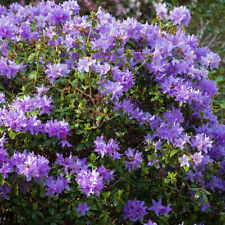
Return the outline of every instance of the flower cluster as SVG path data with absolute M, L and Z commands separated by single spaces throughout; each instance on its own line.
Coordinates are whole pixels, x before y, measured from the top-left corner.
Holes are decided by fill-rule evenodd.
M 22 152 L 24 153 L 14 152 L 14 155 L 9 158 L 5 158 L 5 152 L 4 149 L 1 155 L 2 157 L 1 161 L 3 161 L 2 164 L 0 171 L 4 176 L 6 179 L 8 176 L 8 174 L 14 172 L 14 168 L 17 173 L 25 176 L 27 181 L 29 181 L 33 178 L 36 178 L 41 179 L 48 175 L 48 172 L 50 169 L 48 160 L 42 156 L 37 156 L 33 154 L 35 153 Z
M 55 178 L 51 176 L 45 181 L 46 191 L 46 195 L 48 195 L 54 197 L 56 193 L 56 195 L 57 195 L 61 193 L 62 191 L 66 189 L 66 190 L 70 190 L 68 183 L 70 182 L 69 180 L 64 178 L 63 176 L 57 177 L 57 179 L 53 179 Z
M 12 78 L 14 78 L 17 74 L 19 72 L 23 72 L 24 68 L 25 67 L 21 64 L 15 64 L 17 63 L 13 60 L 11 60 L 3 56 L 0 59 L 0 75 L 3 76 L 4 76 L 9 79 Z
M 125 152 L 125 154 L 130 161 L 125 161 L 125 165 L 129 170 L 130 171 L 141 167 L 140 163 L 143 161 L 142 156 L 141 158 L 142 153 L 137 151 L 134 153 L 135 150 L 131 148 L 127 148 L 129 149 Z
M 104 138 L 103 136 L 99 137 L 96 137 L 98 138 L 94 141 L 95 147 L 95 151 L 101 155 L 101 157 L 104 157 L 104 155 L 108 154 L 114 159 L 120 159 L 121 155 L 122 154 L 118 153 L 119 147 L 117 143 L 114 141 L 116 140 L 110 139 L 107 144 L 105 143 Z
M 55 80 L 59 77 L 63 77 L 70 72 L 67 68 L 67 65 L 66 64 L 62 64 L 58 63 L 59 64 L 49 65 L 47 66 L 46 75 L 47 73 L 47 77 L 50 81 L 52 85 L 53 84 Z
M 82 169 L 77 175 L 77 176 L 76 180 L 81 188 L 81 191 L 88 197 L 91 195 L 89 194 L 94 194 L 98 196 L 99 196 L 100 192 L 103 188 L 103 177 L 99 175 L 101 174 L 95 170 L 86 170 Z
M 160 199 L 157 203 L 153 198 L 152 202 L 152 206 L 148 209 L 154 211 L 157 216 L 162 215 L 167 215 L 168 217 L 168 213 L 171 211 L 170 204 L 166 207 L 162 205 L 161 201 Z
M 147 211 L 147 206 L 145 206 L 143 201 L 140 201 L 135 199 L 133 200 L 128 200 L 128 201 L 126 205 L 123 210 L 124 215 L 124 219 L 130 218 L 129 219 L 129 220 L 135 222 L 139 220 L 139 221 L 143 221 L 144 216 L 147 214 L 146 209 Z
M 90 211 L 89 210 L 89 208 L 87 204 L 88 203 L 79 203 L 78 206 L 78 208 L 76 208 L 77 212 L 78 212 L 83 216 L 85 216 L 86 212 Z

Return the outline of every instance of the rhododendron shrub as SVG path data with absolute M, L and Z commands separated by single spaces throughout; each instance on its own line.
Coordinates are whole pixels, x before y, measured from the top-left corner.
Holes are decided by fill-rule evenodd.
M 3 224 L 180 224 L 222 224 L 224 220 L 225 162 L 225 126 L 218 123 L 211 109 L 211 101 L 217 92 L 216 83 L 208 79 L 208 71 L 218 67 L 221 58 L 205 47 L 200 47 L 196 38 L 185 33 L 185 29 L 191 17 L 189 11 L 184 7 L 168 9 L 164 3 L 156 6 L 158 17 L 152 24 L 142 24 L 131 18 L 120 21 L 99 8 L 97 12 L 91 12 L 91 16 L 80 16 L 78 2 L 71 0 L 58 5 L 51 1 L 41 3 L 36 6 L 23 6 L 15 3 L 7 8 L 0 6 L 0 89 L 0 184 L 1 220 Z

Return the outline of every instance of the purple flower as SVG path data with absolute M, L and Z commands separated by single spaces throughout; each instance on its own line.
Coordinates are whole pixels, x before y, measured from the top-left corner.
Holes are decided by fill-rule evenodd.
M 3 162 L 3 163 L 0 169 L 0 173 L 2 173 L 4 177 L 4 178 L 8 178 L 8 174 L 13 172 L 13 168 L 11 164 L 7 162 Z
M 66 190 L 70 190 L 68 183 L 70 182 L 69 180 L 64 178 L 62 174 L 56 179 L 55 179 L 51 176 L 45 181 L 46 191 L 46 195 L 49 195 L 53 197 L 56 195 L 59 195 L 62 191 L 66 189 Z
M 209 52 L 206 56 L 202 56 L 201 59 L 201 63 L 202 65 L 208 67 L 209 65 L 210 69 L 218 68 L 219 63 L 221 60 L 221 59 L 218 54 L 212 53 L 214 52 Z
M 175 7 L 173 11 L 170 12 L 170 18 L 173 22 L 174 26 L 175 25 L 187 26 L 191 18 L 191 17 L 190 13 L 185 6 L 180 6 L 182 7 Z
M 49 98 L 45 95 L 41 96 L 39 95 L 35 95 L 33 99 L 29 96 L 24 96 L 23 99 L 17 97 L 13 102 L 12 105 L 13 108 L 18 111 L 18 110 L 22 110 L 25 112 L 33 112 L 35 109 L 39 109 L 41 115 L 46 113 L 46 114 L 50 115 L 50 111 L 53 107 L 52 102 L 52 96 L 49 97 Z
M 79 203 L 77 208 L 76 209 L 78 213 L 79 211 L 82 216 L 85 216 L 86 212 L 90 211 L 89 210 L 89 208 L 87 204 L 88 203 Z
M 94 69 L 99 75 L 100 73 L 101 79 L 105 78 L 103 76 L 107 74 L 110 69 L 110 64 L 106 63 L 103 64 L 103 65 L 99 63 L 95 64 L 93 64 L 92 67 L 93 71 Z
M 109 155 L 114 159 L 119 159 L 121 158 L 121 154 L 117 152 L 119 151 L 117 150 L 121 150 L 120 149 L 118 145 L 114 139 L 110 139 L 108 142 L 108 144 L 106 146 L 106 150 Z
M 24 67 L 22 64 L 16 64 L 14 60 L 10 60 L 2 56 L 0 59 L 0 75 L 5 76 L 9 79 L 15 77 L 17 73 L 23 71 Z
M 192 140 L 192 147 L 198 147 L 196 148 L 200 151 L 202 151 L 206 153 L 208 152 L 208 148 L 209 150 L 212 146 L 212 143 L 211 138 L 202 133 L 201 134 L 197 134 Z
M 147 134 L 145 137 L 145 143 L 147 146 L 150 142 L 150 144 L 153 143 L 154 138 L 155 137 L 150 134 Z
M 30 23 L 22 23 L 20 27 L 19 33 L 21 36 L 22 40 L 29 40 L 31 37 L 31 27 Z
M 203 93 L 208 95 L 212 97 L 216 95 L 218 91 L 218 88 L 216 86 L 216 82 L 208 79 L 204 79 L 200 80 L 197 86 L 199 87 L 202 92 Z
M 118 82 L 123 86 L 123 90 L 126 91 L 128 91 L 134 84 L 133 78 L 133 74 L 128 70 L 127 70 L 124 72 L 123 72 L 116 67 L 112 69 L 112 73 L 115 75 L 113 77 L 114 81 Z
M 146 212 L 147 206 L 143 205 L 146 203 L 144 201 L 140 201 L 135 199 L 133 200 L 128 200 L 127 204 L 126 205 L 123 209 L 124 217 L 125 220 L 128 219 L 133 222 L 139 221 L 143 221 L 144 216 L 148 213 Z
M 55 162 L 55 164 L 63 165 L 64 159 L 63 155 L 58 153 L 56 153 L 57 158 Z
M 164 117 L 167 121 L 168 124 L 178 123 L 182 123 L 183 121 L 183 116 L 179 108 L 177 108 L 173 107 L 171 111 L 169 110 L 166 111 L 166 113 L 164 113 Z
M 158 160 L 157 159 L 153 159 L 149 162 L 148 163 L 147 165 L 150 166 L 154 166 L 157 162 L 158 164 Z M 157 156 L 157 155 L 156 154 L 156 156 Z
M 68 174 L 70 169 L 70 174 L 77 173 L 79 173 L 81 169 L 87 169 L 88 167 L 86 162 L 86 158 L 82 159 L 82 160 L 75 156 L 70 155 L 69 157 L 65 158 L 64 158 L 62 154 L 58 154 L 57 152 L 57 158 L 55 162 L 55 164 L 56 164 L 60 165 L 64 167 L 64 171 L 67 175 Z
M 95 141 L 94 140 L 95 148 L 95 152 L 96 152 L 101 155 L 102 159 L 106 153 L 107 155 L 106 144 L 104 140 L 104 136 L 100 136 L 102 137 L 97 137 Z
M 189 161 L 188 157 L 184 154 L 181 158 L 180 156 L 179 159 L 181 162 L 181 167 L 185 166 L 189 167 Z
M 53 9 L 50 15 L 49 20 L 52 24 L 60 25 L 58 24 L 62 23 L 65 23 L 69 18 L 69 13 L 61 8 L 57 8 Z
M 50 80 L 51 84 L 53 84 L 55 80 L 59 77 L 65 77 L 70 71 L 69 72 L 68 68 L 66 64 L 56 63 L 58 64 L 48 65 L 47 68 L 49 68 L 45 71 L 49 80 Z
M 154 5 L 156 9 L 157 15 L 158 15 L 160 19 L 167 19 L 168 15 L 167 16 L 168 9 L 165 3 L 158 3 L 154 4 Z
M 0 147 L 0 167 L 5 160 L 7 155 L 8 155 L 6 150 L 4 148 Z
M 39 95 L 41 95 L 41 96 L 45 94 L 49 89 L 50 88 L 45 88 L 45 87 L 42 83 L 41 87 L 36 87 L 37 90 Z
M 94 62 L 91 58 L 86 57 L 79 59 L 79 60 L 77 64 L 78 68 L 78 72 L 82 73 L 84 72 L 88 72 L 90 71 L 90 67 Z
M 103 178 L 105 180 L 103 181 L 109 182 L 114 179 L 114 177 L 113 172 L 115 171 L 108 171 L 102 164 L 102 166 L 97 169 L 97 170 Z
M 11 39 L 15 36 L 15 32 L 17 27 L 16 28 L 15 23 L 10 16 L 2 16 L 0 19 L 0 39 L 5 38 Z
M 221 191 L 224 192 L 225 190 L 225 180 L 223 178 L 219 178 L 215 176 L 212 176 L 213 183 L 212 181 L 211 185 L 211 189 L 214 190 L 214 188 L 216 188 Z
M 204 156 L 200 153 L 202 152 L 197 152 L 199 153 L 195 153 L 192 157 L 192 159 L 195 165 L 199 165 L 201 163 Z
M 104 140 L 104 136 L 101 136 L 96 138 L 96 141 L 94 141 L 95 147 L 95 151 L 103 157 L 104 157 L 104 155 L 108 154 L 114 159 L 120 159 L 122 154 L 118 153 L 119 147 L 115 140 L 111 139 L 109 141 L 107 145 Z
M 143 224 L 145 225 L 158 225 L 156 223 L 150 220 L 146 223 Z
M 61 140 L 60 143 L 63 149 L 66 145 L 68 148 L 72 147 L 72 146 L 69 142 L 65 140 Z
M 183 132 L 183 128 L 180 126 L 181 125 L 176 123 L 170 124 L 166 124 L 163 120 L 161 124 L 156 130 L 156 134 L 160 139 L 164 139 L 168 141 L 166 142 L 170 142 L 173 143 L 177 138 L 182 136 Z
M 43 132 L 46 133 L 51 137 L 57 136 L 58 139 L 62 139 L 60 138 L 66 139 L 66 138 L 70 131 L 68 121 L 67 123 L 64 119 L 61 121 L 54 120 L 47 121 L 44 125 Z
M 5 100 L 5 94 L 4 93 L 0 93 L 0 104 L 7 102 Z
M 127 151 L 125 151 L 125 154 L 129 160 L 130 161 L 125 161 L 125 165 L 127 169 L 128 167 L 129 173 L 132 170 L 136 169 L 141 167 L 141 165 L 140 165 L 143 160 L 142 155 L 142 153 L 137 151 L 135 152 L 134 153 L 135 149 L 130 148 L 129 147 Z
M 106 81 L 108 82 L 106 82 L 101 85 L 101 89 L 102 87 L 103 89 L 102 93 L 105 94 L 105 93 L 107 94 L 111 93 L 112 96 L 111 99 L 118 99 L 120 95 L 121 96 L 123 93 L 123 87 L 120 82 Z
M 81 188 L 81 192 L 83 192 L 88 197 L 91 195 L 89 194 L 94 194 L 98 196 L 99 196 L 100 192 L 103 188 L 103 177 L 99 175 L 101 174 L 95 170 L 92 170 L 92 171 L 88 169 L 83 169 L 79 172 L 78 172 L 76 180 Z
M 164 215 L 166 214 L 167 216 L 170 211 L 171 211 L 170 204 L 166 207 L 162 205 L 161 201 L 160 199 L 157 203 L 153 198 L 152 201 L 152 206 L 148 209 L 154 211 L 157 216 Z
M 11 190 L 11 189 L 5 182 L 2 187 L 1 185 L 0 188 L 0 198 L 2 198 L 2 197 L 7 200 L 10 200 L 9 196 L 6 194 L 9 194 Z
M 201 210 L 202 212 L 206 212 L 207 210 L 210 206 L 209 202 L 206 203 L 202 205 L 201 206 Z
M 72 12 L 72 13 L 77 14 L 79 13 L 80 8 L 76 0 L 68 0 L 70 1 L 66 1 L 62 3 L 62 8 Z
M 37 156 L 33 153 L 28 153 L 24 151 L 23 153 L 19 153 L 15 152 L 13 156 L 10 159 L 11 165 L 12 163 L 16 166 L 16 170 L 18 174 L 21 174 L 25 176 L 27 181 L 29 181 L 33 178 L 36 178 L 41 179 L 47 176 L 50 169 L 49 164 L 48 166 L 49 162 L 45 157 L 39 155 Z

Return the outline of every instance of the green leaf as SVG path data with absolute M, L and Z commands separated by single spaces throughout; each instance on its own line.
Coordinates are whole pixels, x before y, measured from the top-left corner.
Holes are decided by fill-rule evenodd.
M 52 215 L 56 214 L 55 213 L 55 212 L 54 208 L 50 207 L 49 209 L 49 213 Z
M 9 135 L 10 139 L 14 139 L 15 138 L 17 134 L 12 130 L 10 130 Z
M 87 74 L 78 72 L 78 76 L 82 82 L 85 78 L 87 76 L 85 75 Z
M 214 80 L 218 83 L 222 81 L 223 81 L 224 77 L 223 79 L 223 76 L 219 76 Z
M 4 183 L 4 179 L 3 174 L 0 174 L 0 186 L 4 185 L 5 181 Z
M 122 45 L 121 44 L 119 40 L 116 40 L 116 45 L 118 46 Z
M 52 223 L 49 225 L 58 225 L 54 222 L 50 222 Z
M 184 168 L 187 173 L 189 169 L 189 167 L 185 165 Z
M 32 206 L 34 211 L 36 211 L 38 207 L 38 203 L 36 202 L 34 202 Z
M 200 196 L 200 192 L 196 192 L 194 197 L 196 200 L 199 199 Z
M 102 193 L 102 194 L 104 198 L 105 199 L 106 199 L 110 196 L 110 192 L 106 192 Z
M 31 54 L 30 54 L 28 58 L 28 61 L 30 61 L 34 59 L 36 57 L 37 53 L 35 52 Z
M 201 196 L 204 202 L 207 203 L 208 201 L 208 199 L 205 193 L 202 193 L 202 196 Z
M 123 190 L 118 190 L 118 195 L 120 198 L 123 192 Z
M 164 179 L 164 181 L 166 184 L 170 182 L 170 179 Z
M 19 193 L 19 188 L 17 183 L 14 187 L 14 191 L 15 195 L 18 195 Z
M 142 174 L 145 175 L 149 174 L 148 173 L 148 168 L 146 167 L 145 166 L 142 170 Z
M 171 157 L 177 153 L 178 151 L 178 149 L 175 149 L 170 152 L 170 157 Z
M 94 154 L 94 153 L 91 153 L 90 157 L 89 155 L 89 159 L 93 162 L 95 162 L 99 157 Z
M 101 120 L 103 116 L 101 114 L 97 116 L 96 119 L 97 120 Z
M 98 210 L 97 206 L 95 205 L 97 204 L 92 204 L 91 206 L 90 204 L 90 209 L 93 210 Z
M 35 79 L 37 75 L 37 71 L 32 71 L 29 76 L 28 78 L 31 80 L 35 80 Z
M 200 189 L 201 188 L 194 187 L 190 187 L 190 190 L 195 191 L 199 191 Z
M 225 107 L 225 102 L 223 103 L 222 104 L 221 102 L 220 107 L 224 109 Z

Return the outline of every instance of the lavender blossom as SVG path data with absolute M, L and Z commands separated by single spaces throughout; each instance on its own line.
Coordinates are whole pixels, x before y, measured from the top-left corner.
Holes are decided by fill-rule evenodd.
M 95 148 L 95 152 L 96 152 L 102 156 L 100 157 L 104 157 L 105 154 L 107 154 L 106 145 L 105 141 L 102 139 L 104 138 L 102 135 L 101 137 L 97 137 L 95 141 L 94 140 Z
M 195 165 L 199 165 L 201 163 L 204 156 L 200 153 L 202 152 L 197 152 L 199 153 L 194 153 L 194 156 L 193 154 L 192 159 Z
M 70 182 L 69 180 L 64 178 L 62 174 L 61 176 L 57 177 L 57 179 L 55 179 L 51 176 L 45 181 L 46 191 L 46 195 L 48 195 L 52 197 L 56 196 L 54 195 L 59 195 L 64 190 L 70 190 L 70 188 L 68 184 Z
M 140 165 L 143 160 L 142 155 L 142 153 L 137 151 L 135 153 L 135 150 L 131 148 L 127 148 L 129 149 L 125 152 L 125 154 L 129 160 L 130 161 L 125 161 L 125 165 L 129 170 L 129 172 L 133 170 L 141 167 L 141 165 Z
M 160 199 L 157 203 L 153 198 L 152 201 L 152 206 L 148 209 L 154 211 L 157 216 L 163 215 L 167 215 L 168 217 L 168 213 L 171 211 L 170 204 L 166 207 L 162 205 L 162 204 Z
M 181 157 L 179 157 L 179 159 L 181 162 L 181 167 L 185 166 L 189 167 L 190 163 L 189 165 L 189 160 L 187 156 L 185 154 Z
M 88 57 L 84 57 L 84 58 L 79 59 L 77 66 L 78 66 L 78 72 L 82 73 L 84 72 L 88 72 L 90 71 L 90 67 L 93 63 L 95 61 L 93 61 L 89 58 Z
M 156 3 L 158 4 L 154 4 L 154 5 L 156 9 L 157 15 L 158 15 L 160 19 L 167 19 L 168 15 L 167 16 L 168 10 L 168 9 L 165 3 Z
M 190 13 L 185 6 L 180 6 L 182 7 L 175 7 L 170 13 L 170 18 L 173 22 L 174 26 L 175 25 L 187 26 L 189 22 L 191 17 Z
M 206 136 L 205 134 L 201 133 L 202 134 L 197 134 L 192 140 L 192 147 L 196 147 L 199 151 L 203 151 L 203 152 L 207 153 L 210 148 L 211 150 L 212 145 L 212 141 L 211 141 L 210 137 Z
M 135 199 L 133 200 L 128 200 L 127 204 L 126 205 L 123 209 L 124 217 L 125 220 L 128 219 L 133 222 L 142 221 L 143 221 L 144 216 L 147 214 L 146 209 L 147 211 L 147 206 L 143 205 L 146 203 L 144 201 L 140 201 Z
M 86 212 L 88 212 L 90 208 L 88 207 L 87 203 L 79 203 L 77 209 L 76 207 L 77 212 L 78 212 L 83 216 L 85 216 Z
M 0 93 L 0 104 L 7 102 L 5 100 L 5 94 L 4 93 Z
M 59 77 L 64 77 L 70 72 L 66 64 L 56 63 L 58 64 L 48 65 L 47 67 L 48 69 L 46 71 L 47 76 L 51 83 L 52 84 L 53 84 L 55 80 Z
M 150 220 L 146 223 L 143 224 L 145 225 L 158 225 L 156 223 Z
M 77 176 L 76 180 L 80 187 L 82 192 L 88 197 L 92 194 L 99 196 L 100 192 L 103 188 L 103 178 L 96 170 L 82 169 L 77 175 Z

